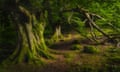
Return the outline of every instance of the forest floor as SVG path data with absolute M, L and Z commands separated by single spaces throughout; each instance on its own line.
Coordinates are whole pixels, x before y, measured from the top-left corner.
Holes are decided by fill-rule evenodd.
M 111 43 L 108 43 L 100 44 L 92 42 L 86 39 L 79 40 L 78 36 L 77 38 L 74 38 L 69 40 L 69 39 L 65 41 L 62 41 L 58 42 L 51 46 L 50 52 L 51 52 L 53 57 L 55 58 L 53 59 L 44 59 L 44 58 L 42 59 L 45 63 L 46 64 L 41 67 L 42 66 L 28 65 L 20 64 L 19 66 L 19 64 L 14 66 L 8 67 L 6 67 L 6 70 L 5 70 L 1 68 L 0 72 L 110 72 L 111 69 L 113 70 L 111 72 L 120 72 L 120 61 L 117 61 L 109 63 L 108 64 L 109 60 L 108 62 L 108 57 L 111 56 L 112 53 L 108 51 L 111 51 L 109 50 L 114 51 L 112 50 L 113 46 Z M 88 49 L 88 51 L 88 52 L 83 49 L 87 46 L 91 48 L 92 47 L 98 50 L 98 52 L 97 53 L 94 49 L 92 50 L 94 51 L 90 52 L 89 51 L 92 51 Z M 113 64 L 114 67 L 108 66 L 111 64 Z M 117 56 L 119 56 L 118 60 L 120 60 L 120 55 Z M 115 64 L 116 62 L 119 64 Z M 117 66 L 117 69 L 116 67 Z

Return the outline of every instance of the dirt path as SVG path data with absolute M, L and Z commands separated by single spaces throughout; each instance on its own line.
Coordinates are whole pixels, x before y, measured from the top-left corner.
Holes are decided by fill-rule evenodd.
M 78 50 L 76 51 L 77 50 L 72 50 L 70 49 L 72 45 L 73 44 L 75 43 L 76 45 L 76 39 L 72 39 L 72 40 L 63 41 L 55 44 L 52 48 L 51 51 L 53 55 L 53 57 L 56 59 L 44 59 L 44 58 L 41 60 L 45 61 L 46 65 L 45 65 L 41 67 L 37 67 L 33 66 L 29 67 L 28 65 L 27 69 L 28 68 L 27 70 L 25 65 L 20 68 L 19 66 L 13 67 L 13 71 L 10 72 L 24 72 L 28 71 L 26 72 L 72 72 L 71 70 L 72 70 L 73 67 L 73 70 L 77 68 L 80 68 L 81 64 L 82 66 L 87 65 L 89 65 L 94 68 L 98 67 L 102 67 L 102 65 L 104 62 L 105 61 L 104 56 L 103 56 L 100 54 L 91 54 L 83 53 Z M 101 45 L 100 45 L 96 46 L 96 47 L 100 48 L 101 52 L 103 50 L 104 53 L 105 49 L 106 48 L 109 46 Z M 83 45 L 85 45 L 89 44 L 89 41 L 88 40 L 83 40 L 85 41 L 79 41 L 81 42 L 77 44 Z M 21 70 L 19 69 L 23 70 L 23 69 L 27 71 L 17 71 L 17 70 Z M 74 71 L 73 72 L 75 72 L 76 72 L 76 70 Z M 78 70 L 77 72 L 80 72 Z

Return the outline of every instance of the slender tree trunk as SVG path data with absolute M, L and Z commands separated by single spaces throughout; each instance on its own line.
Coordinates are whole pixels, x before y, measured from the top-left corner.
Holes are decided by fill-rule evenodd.
M 54 34 L 52 38 L 55 42 L 58 41 L 63 38 L 61 30 L 61 26 L 59 24 L 58 28 L 57 26 Z

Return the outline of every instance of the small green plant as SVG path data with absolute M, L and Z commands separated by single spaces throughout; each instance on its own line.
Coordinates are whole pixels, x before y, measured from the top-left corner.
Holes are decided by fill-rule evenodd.
M 73 44 L 70 49 L 73 50 L 80 50 L 82 47 L 78 44 Z
M 91 54 L 95 53 L 98 53 L 100 51 L 98 49 L 93 46 L 84 46 L 83 51 L 85 53 L 93 53 Z

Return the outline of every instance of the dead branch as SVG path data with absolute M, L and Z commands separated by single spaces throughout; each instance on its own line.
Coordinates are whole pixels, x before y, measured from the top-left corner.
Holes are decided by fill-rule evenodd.
M 105 33 L 103 33 L 105 32 L 100 29 L 102 28 L 98 28 L 100 27 L 95 24 L 95 23 L 90 17 L 89 13 L 85 13 L 86 17 L 91 23 L 95 29 L 96 29 L 100 32 L 105 36 L 110 39 L 109 35 L 108 35 Z
M 105 20 L 102 16 L 92 13 L 91 13 L 85 9 L 80 7 L 81 6 L 77 6 L 76 8 L 69 9 L 61 11 L 61 12 L 65 13 L 63 12 L 78 12 L 80 14 L 84 15 L 85 19 L 83 20 L 88 21 L 90 22 L 88 23 L 92 25 L 88 25 L 91 27 L 89 27 L 93 33 L 93 27 L 94 28 L 101 33 L 110 40 L 114 41 L 113 40 L 113 39 L 100 28 L 94 21 L 95 20 L 91 18 L 94 17 L 95 19 L 95 17 L 99 19 L 101 19 L 105 21 Z M 118 32 L 120 32 L 119 30 L 117 30 L 115 26 L 114 26 L 110 23 L 107 24 L 109 25 Z M 96 36 L 94 34 L 91 35 L 94 36 L 92 35 Z

